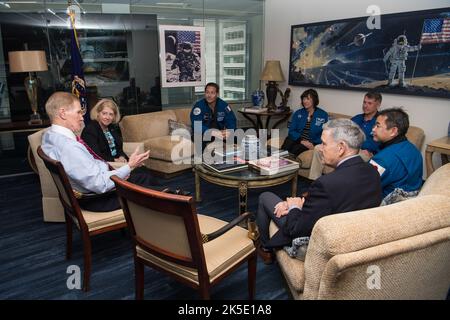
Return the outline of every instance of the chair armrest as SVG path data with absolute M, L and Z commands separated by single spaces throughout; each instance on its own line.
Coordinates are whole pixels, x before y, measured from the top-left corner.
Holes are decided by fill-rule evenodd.
M 123 150 L 127 156 L 131 156 L 131 155 L 135 150 L 138 146 L 139 151 L 137 152 L 142 153 L 145 151 L 143 142 L 124 142 L 123 145 Z
M 237 225 L 244 220 L 246 220 L 250 218 L 253 214 L 250 212 L 246 212 L 241 215 L 230 222 L 226 225 L 219 229 L 211 233 L 207 234 L 202 234 L 202 242 L 205 243 L 209 242 L 222 235 Z

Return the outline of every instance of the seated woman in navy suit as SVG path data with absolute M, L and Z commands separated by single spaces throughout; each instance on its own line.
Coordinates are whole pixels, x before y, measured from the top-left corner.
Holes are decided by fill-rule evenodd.
M 308 89 L 301 94 L 301 101 L 303 108 L 299 109 L 292 115 L 291 122 L 289 127 L 288 136 L 285 140 L 281 148 L 288 151 L 296 156 L 307 150 L 314 149 L 314 146 L 321 143 L 322 125 L 328 121 L 328 115 L 326 111 L 318 107 L 319 101 L 318 93 L 313 89 Z

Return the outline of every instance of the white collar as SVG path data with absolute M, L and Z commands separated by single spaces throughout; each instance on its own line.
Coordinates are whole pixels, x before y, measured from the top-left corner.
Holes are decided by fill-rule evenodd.
M 349 156 L 343 159 L 338 163 L 337 167 L 339 166 L 344 162 L 352 158 L 359 156 L 359 154 L 354 154 L 356 155 Z
M 71 139 L 76 141 L 76 137 L 74 133 L 69 129 L 59 125 L 53 124 L 52 123 L 51 128 L 52 131 L 65 136 Z

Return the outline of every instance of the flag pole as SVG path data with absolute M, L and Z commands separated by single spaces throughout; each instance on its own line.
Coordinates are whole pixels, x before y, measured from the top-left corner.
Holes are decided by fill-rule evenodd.
M 410 83 L 412 84 L 414 77 L 416 67 L 418 59 L 419 54 L 421 49 L 421 46 L 417 52 L 415 61 L 411 78 L 411 82 Z M 420 46 L 422 42 L 422 38 L 424 30 L 425 20 L 423 22 L 421 36 L 420 35 L 420 40 L 419 44 Z
M 87 124 L 90 120 L 89 113 L 89 109 L 87 95 L 87 89 L 83 71 L 83 61 L 80 50 L 80 45 L 78 36 L 76 28 L 76 11 L 71 8 L 73 2 L 69 0 L 68 3 L 68 14 L 70 18 L 71 30 L 71 42 L 70 46 L 71 56 L 71 71 L 72 75 L 71 88 L 71 92 L 79 98 L 81 107 L 83 113 L 84 123 Z

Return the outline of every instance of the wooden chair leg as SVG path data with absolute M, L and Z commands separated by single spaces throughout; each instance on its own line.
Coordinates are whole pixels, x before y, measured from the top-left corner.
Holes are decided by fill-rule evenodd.
M 66 216 L 66 259 L 69 260 L 71 259 L 72 255 L 72 248 L 73 230 L 72 221 Z
M 144 265 L 142 262 L 135 258 L 135 299 L 138 300 L 143 300 L 144 296 Z
M 256 286 L 256 275 L 257 257 L 256 252 L 254 252 L 248 261 L 248 282 L 249 300 L 254 300 L 255 296 Z
M 201 281 L 199 291 L 200 289 L 200 295 L 203 300 L 210 300 L 210 294 L 209 289 L 210 289 L 209 285 L 204 283 L 203 281 L 202 283 Z
M 83 239 L 84 254 L 84 265 L 83 286 L 83 291 L 87 292 L 88 290 L 89 292 L 89 286 L 91 271 L 91 265 L 92 263 L 91 258 L 92 254 L 91 242 L 89 236 L 87 236 L 87 239 Z M 82 235 L 83 238 L 86 236 Z

